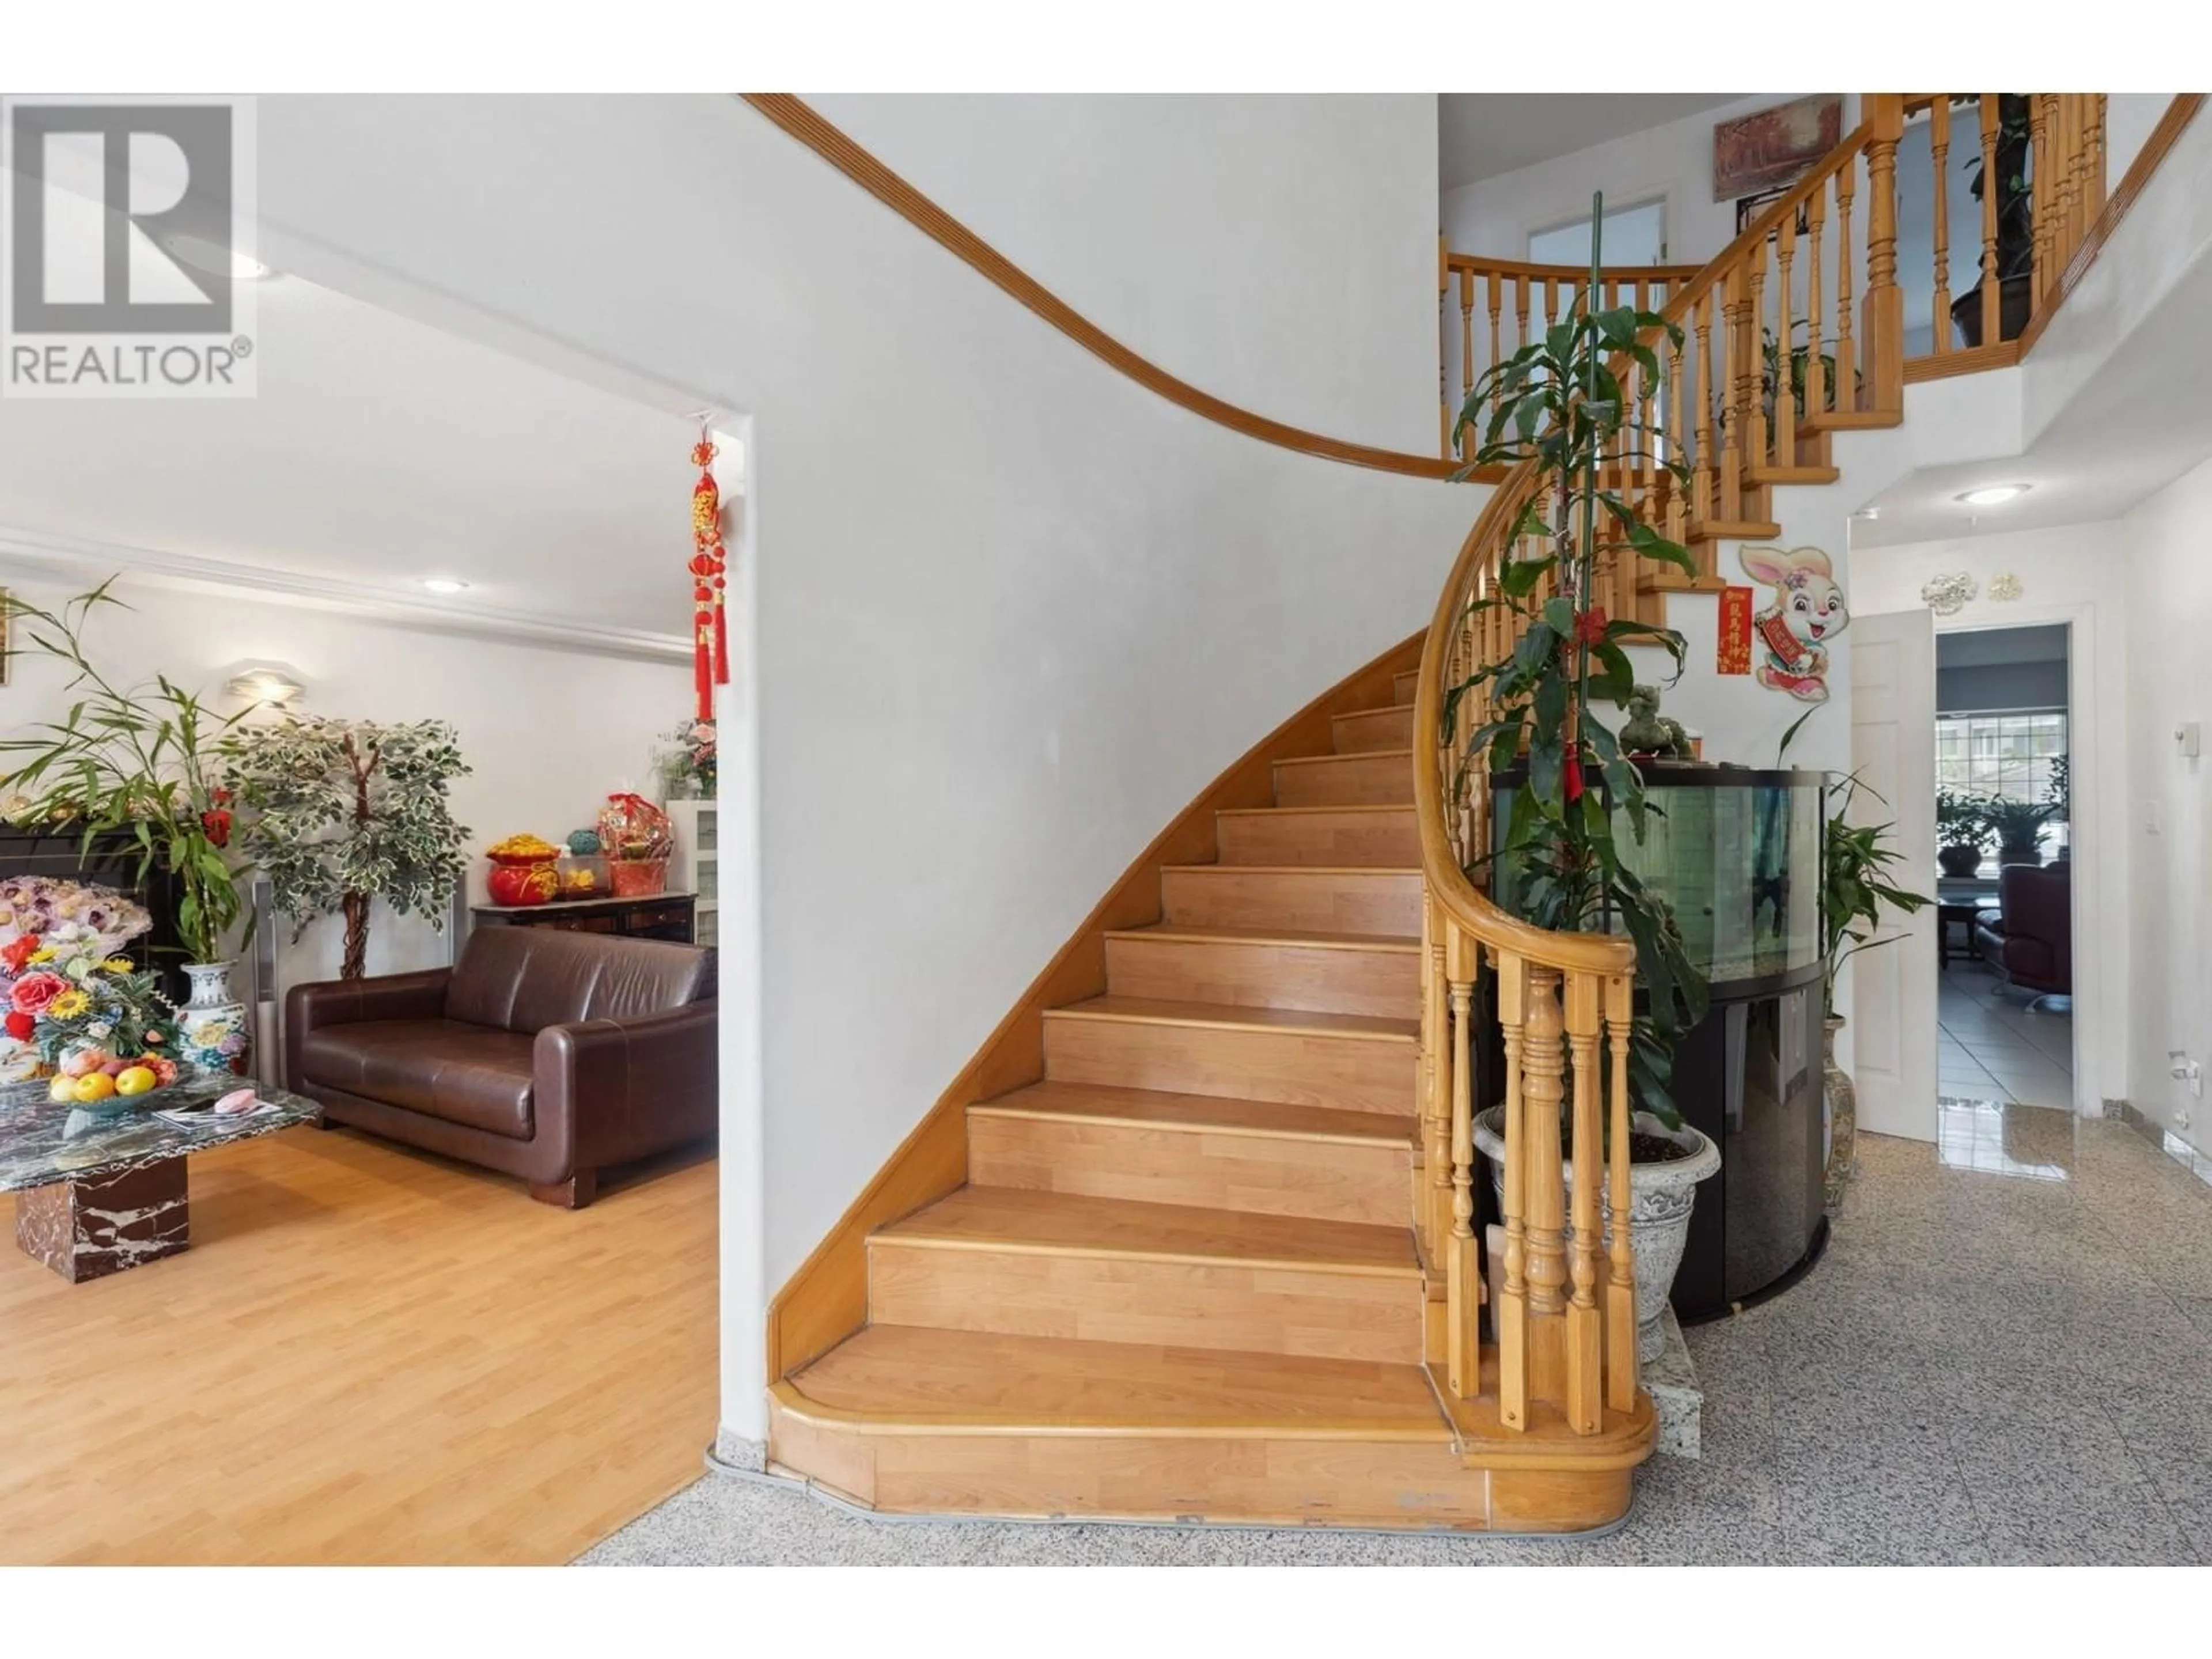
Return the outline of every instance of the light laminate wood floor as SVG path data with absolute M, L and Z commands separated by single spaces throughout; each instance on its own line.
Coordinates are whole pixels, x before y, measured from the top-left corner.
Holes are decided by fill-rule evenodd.
M 566 1561 L 697 1476 L 717 1421 L 716 1183 L 711 1158 L 645 1171 L 574 1214 L 531 1201 L 520 1184 L 342 1130 L 301 1128 L 194 1158 L 191 1168 L 193 1248 L 181 1257 L 72 1287 L 14 1248 L 12 1198 L 0 1206 L 0 1563 L 556 1563 Z

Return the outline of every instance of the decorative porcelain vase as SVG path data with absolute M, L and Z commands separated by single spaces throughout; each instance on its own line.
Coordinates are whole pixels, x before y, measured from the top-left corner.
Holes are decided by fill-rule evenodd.
M 1631 1249 L 1634 1269 L 1638 1363 L 1656 1360 L 1664 1347 L 1663 1315 L 1685 1249 L 1698 1184 L 1720 1170 L 1721 1151 L 1708 1137 L 1687 1125 L 1675 1133 L 1650 1114 L 1638 1112 L 1632 1121 L 1635 1132 L 1671 1140 L 1690 1151 L 1686 1157 L 1659 1163 L 1632 1163 Z M 1475 1120 L 1475 1141 L 1490 1162 L 1493 1194 L 1503 1207 L 1502 1106 L 1486 1109 Z M 1600 1192 L 1604 1241 L 1609 1249 L 1612 1234 L 1610 1194 Z M 1565 1170 L 1571 1211 L 1573 1175 L 1571 1165 Z M 1561 1230 L 1571 1246 L 1574 1231 L 1571 1224 Z
M 1844 1017 L 1830 1015 L 1824 1020 L 1825 1039 L 1824 1066 L 1825 1103 L 1829 1139 L 1825 1179 L 1825 1208 L 1831 1218 L 1838 1212 L 1845 1184 L 1856 1175 L 1856 1099 L 1854 1081 L 1838 1065 L 1835 1057 L 1836 1037 L 1846 1024 Z
M 247 1007 L 234 995 L 229 979 L 234 963 L 228 962 L 184 964 L 190 984 L 190 998 L 177 1010 L 180 1062 L 204 1071 L 245 1075 L 251 1054 Z
M 1966 878 L 1972 877 L 1978 867 L 1982 854 L 1979 848 L 1968 842 L 1939 848 L 1937 854 L 1938 861 L 1944 875 L 1955 878 Z

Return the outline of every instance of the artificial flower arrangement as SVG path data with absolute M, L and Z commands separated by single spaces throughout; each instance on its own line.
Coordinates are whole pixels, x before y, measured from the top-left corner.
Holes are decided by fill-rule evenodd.
M 157 990 L 158 975 L 140 968 L 122 949 L 152 924 L 143 908 L 111 889 L 20 876 L 0 883 L 0 991 L 4 991 L 6 1054 L 0 1056 L 0 1073 L 13 1080 L 50 1074 L 52 1098 L 83 1103 L 148 1094 L 176 1081 L 178 1037 L 173 1012 Z
M 659 754 L 657 763 L 665 799 L 698 798 L 713 800 L 716 796 L 718 771 L 716 726 L 713 721 L 694 719 L 665 734 L 664 740 L 676 746 Z

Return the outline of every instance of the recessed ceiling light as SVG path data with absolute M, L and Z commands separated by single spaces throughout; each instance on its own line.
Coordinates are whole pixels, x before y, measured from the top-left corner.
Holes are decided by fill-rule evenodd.
M 1878 520 L 1880 516 L 1880 509 L 1878 506 L 1869 505 L 1858 510 L 1855 516 L 1865 520 L 1871 521 Z
M 242 251 L 220 246 L 215 243 L 191 234 L 179 234 L 161 239 L 165 248 L 178 259 L 204 273 L 227 276 L 234 281 L 257 281 L 272 276 L 272 268 Z
M 434 593 L 444 595 L 456 594 L 466 591 L 470 585 L 464 580 L 444 577 L 435 577 L 424 580 L 422 584 L 426 589 Z
M 2012 500 L 2024 492 L 2027 486 L 2017 484 L 2004 484 L 1985 487 L 1966 492 L 1956 498 L 1962 502 L 1974 506 L 1993 506 Z

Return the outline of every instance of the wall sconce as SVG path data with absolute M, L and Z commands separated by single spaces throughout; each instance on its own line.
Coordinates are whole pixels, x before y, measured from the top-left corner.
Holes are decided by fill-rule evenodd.
M 252 705 L 284 706 L 300 696 L 305 688 L 287 669 L 278 665 L 243 666 L 225 684 L 226 692 Z

